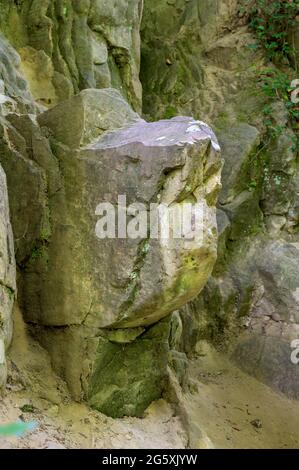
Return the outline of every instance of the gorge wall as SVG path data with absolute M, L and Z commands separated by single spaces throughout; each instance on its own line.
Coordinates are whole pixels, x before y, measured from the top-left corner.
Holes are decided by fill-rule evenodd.
M 55 370 L 67 383 L 75 400 L 87 399 L 92 406 L 112 416 L 140 415 L 151 401 L 161 396 L 168 387 L 170 366 L 183 384 L 189 357 L 200 353 L 205 340 L 227 353 L 245 370 L 291 397 L 299 398 L 299 371 L 290 360 L 290 342 L 299 337 L 298 157 L 294 142 L 296 134 L 289 122 L 284 102 L 262 94 L 259 76 L 270 64 L 263 47 L 251 48 L 257 41 L 248 25 L 244 2 L 233 0 L 210 1 L 206 0 L 82 0 L 0 1 L 0 162 L 3 168 L 0 175 L 0 299 L 0 384 L 5 382 L 5 353 L 11 340 L 13 303 L 16 298 L 15 258 L 17 266 L 18 301 L 29 330 L 49 353 Z M 204 206 L 204 231 L 202 241 L 187 248 L 182 244 L 166 248 L 156 240 L 98 240 L 95 234 L 97 205 L 103 201 L 116 208 L 118 194 L 126 194 L 130 203 L 164 202 L 169 206 L 199 202 Z M 264 110 L 268 106 L 273 120 L 283 131 L 269 136 Z M 297 76 L 291 62 L 285 65 L 291 80 Z M 224 161 L 220 190 L 221 161 L 218 140 Z M 296 45 L 296 28 L 292 33 Z M 13 230 L 13 244 L 9 219 Z

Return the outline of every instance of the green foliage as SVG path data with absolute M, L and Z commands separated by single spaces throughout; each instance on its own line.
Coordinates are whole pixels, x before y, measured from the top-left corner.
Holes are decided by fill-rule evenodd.
M 24 405 L 20 407 L 20 410 L 24 413 L 34 413 L 36 411 L 34 406 L 31 404 L 24 404 Z
M 9 288 L 11 287 L 4 286 L 4 287 L 8 294 L 10 300 L 13 300 L 14 298 L 14 293 L 13 289 Z
M 297 23 L 296 17 L 299 11 L 299 0 L 284 0 L 280 1 L 266 0 L 245 0 L 249 17 L 250 26 L 255 33 L 260 42 L 265 49 L 267 53 L 268 58 L 273 61 L 287 59 L 294 53 L 288 39 L 291 28 Z
M 136 271 L 132 271 L 129 276 L 130 280 L 133 281 L 138 278 L 138 273 Z
M 299 109 L 297 105 L 291 101 L 291 94 L 293 90 L 290 84 L 291 80 L 287 74 L 274 68 L 266 68 L 262 73 L 260 77 L 262 86 L 262 90 L 265 95 L 269 97 L 269 102 L 278 101 L 283 101 L 288 119 L 288 124 L 283 126 L 275 123 L 272 117 L 271 105 L 269 104 L 265 106 L 263 110 L 265 117 L 265 123 L 267 127 L 269 136 L 273 138 L 279 137 L 286 128 L 287 126 L 291 126 L 295 133 L 294 144 L 294 150 L 299 150 L 299 138 L 298 131 Z
M 40 234 L 40 240 L 43 242 L 49 242 L 51 236 L 51 232 L 49 228 L 47 227 L 43 227 Z
M 265 0 L 245 0 L 246 8 L 249 20 L 249 24 L 266 52 L 267 58 L 277 65 L 290 65 L 290 59 L 294 52 L 289 42 L 290 31 L 298 21 L 297 16 L 299 12 L 299 0 L 285 0 L 281 1 Z M 269 138 L 277 138 L 289 126 L 295 131 L 294 146 L 294 150 L 299 150 L 298 122 L 299 116 L 299 108 L 291 99 L 291 77 L 285 72 L 280 70 L 273 66 L 262 71 L 260 75 L 260 79 L 262 91 L 269 99 L 269 104 L 264 107 L 265 122 L 268 132 Z M 288 123 L 284 126 L 276 124 L 271 115 L 271 102 L 280 101 L 284 103 L 288 118 Z M 255 50 L 259 45 L 253 44 L 250 47 Z
M 42 247 L 34 247 L 34 249 L 32 251 L 30 258 L 31 260 L 35 260 L 41 257 L 42 257 Z
M 146 242 L 143 247 L 142 249 L 142 253 L 145 254 L 147 254 L 149 251 L 150 250 L 150 246 L 148 242 Z
M 164 118 L 165 119 L 170 119 L 176 116 L 177 115 L 177 111 L 176 111 L 175 107 L 172 106 L 168 106 L 165 111 Z

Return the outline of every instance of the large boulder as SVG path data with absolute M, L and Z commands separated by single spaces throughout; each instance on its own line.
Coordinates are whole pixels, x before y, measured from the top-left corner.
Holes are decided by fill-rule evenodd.
M 75 398 L 87 397 L 93 406 L 113 416 L 128 414 L 137 415 L 155 398 L 161 395 L 166 375 L 169 322 L 167 317 L 199 293 L 205 284 L 213 268 L 217 254 L 216 200 L 220 186 L 221 161 L 216 137 L 207 125 L 188 117 L 180 117 L 149 124 L 137 116 L 115 90 L 94 90 L 90 89 L 39 115 L 37 121 L 43 135 L 49 135 L 54 159 L 58 161 L 61 186 L 47 199 L 50 227 L 47 239 L 41 240 L 27 260 L 22 281 L 22 304 L 25 317 L 50 353 L 56 369 L 66 379 Z M 191 237 L 185 232 L 183 237 L 161 237 L 163 219 L 158 219 L 158 236 L 151 237 L 146 226 L 140 233 L 139 216 L 147 216 L 152 204 L 160 205 L 169 210 L 181 210 L 187 205 L 191 212 Z M 106 238 L 98 237 L 102 203 L 117 211 L 124 211 L 125 202 L 128 209 L 125 216 L 128 232 L 130 227 L 135 235 Z M 14 124 L 25 137 L 28 130 L 23 117 L 14 118 Z M 107 366 L 115 356 L 119 357 L 110 375 Z M 143 212 L 136 213 L 137 204 L 142 204 Z M 54 179 L 49 173 L 46 177 L 48 184 Z M 200 214 L 200 226 L 195 222 Z
M 6 380 L 6 357 L 5 353 L 11 341 L 13 332 L 12 311 L 16 290 L 16 271 L 14 253 L 14 247 L 12 231 L 10 223 L 8 199 L 5 173 L 0 165 L 0 391 Z

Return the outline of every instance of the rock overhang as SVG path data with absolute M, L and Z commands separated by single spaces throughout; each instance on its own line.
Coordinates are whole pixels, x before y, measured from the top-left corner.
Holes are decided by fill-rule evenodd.
M 40 248 L 29 258 L 23 278 L 24 317 L 31 325 L 42 344 L 49 352 L 56 371 L 65 378 L 75 399 L 87 398 L 94 408 L 114 416 L 139 415 L 152 400 L 160 396 L 166 378 L 169 323 L 170 314 L 196 296 L 204 286 L 212 271 L 217 255 L 217 236 L 216 203 L 221 184 L 222 163 L 219 146 L 214 133 L 207 125 L 188 116 L 148 123 L 139 117 L 117 91 L 109 89 L 95 90 L 89 89 L 38 115 L 36 125 L 36 132 L 46 136 L 50 144 L 44 157 L 45 175 L 48 187 L 55 188 L 49 196 L 46 192 L 49 227 L 46 240 L 41 240 Z M 107 202 L 117 213 L 120 196 L 126 196 L 126 221 L 135 223 L 137 216 L 131 213 L 130 205 L 143 204 L 148 214 L 151 204 L 177 209 L 189 204 L 193 211 L 198 203 L 203 212 L 201 237 L 188 240 L 181 238 L 168 242 L 149 236 L 133 238 L 127 237 L 98 238 L 96 228 L 100 217 L 98 206 Z M 113 359 L 115 378 L 106 366 Z M 129 361 L 137 361 L 130 371 L 125 364 Z
M 61 256 L 68 259 L 68 275 L 62 273 L 58 289 L 66 283 L 68 292 L 75 291 L 72 297 L 82 297 L 84 291 L 91 307 L 86 318 L 87 302 L 70 300 L 71 309 L 67 307 L 62 315 L 56 301 L 37 321 L 49 325 L 63 325 L 79 323 L 85 318 L 85 324 L 99 328 L 108 327 L 139 327 L 155 323 L 193 298 L 200 292 L 212 270 L 217 254 L 217 229 L 215 204 L 220 186 L 220 176 L 222 165 L 218 141 L 212 129 L 201 121 L 185 116 L 148 123 L 133 112 L 117 90 L 87 90 L 38 116 L 39 125 L 49 128 L 53 139 L 66 144 L 70 142 L 70 148 L 64 147 L 58 157 L 63 162 L 64 196 L 67 209 L 63 214 L 68 222 L 59 219 L 59 214 L 53 218 L 58 222 L 54 233 L 60 233 L 56 241 L 56 246 L 62 243 L 65 248 Z M 186 240 L 182 239 L 169 244 L 147 237 L 132 240 L 121 237 L 98 239 L 95 235 L 97 205 L 106 202 L 117 208 L 119 196 L 125 196 L 127 204 L 145 204 L 148 211 L 150 204 L 163 204 L 168 208 L 183 207 L 186 202 L 193 207 L 197 204 L 201 204 L 203 215 L 201 239 L 196 239 L 186 247 Z M 74 135 L 74 127 L 70 125 L 73 101 L 77 114 L 74 118 L 81 133 L 79 137 Z M 78 247 L 78 255 L 70 262 L 74 246 Z M 77 293 L 74 285 L 81 286 L 81 293 Z M 74 200 L 74 186 L 79 189 Z M 49 272 L 45 276 L 55 283 Z

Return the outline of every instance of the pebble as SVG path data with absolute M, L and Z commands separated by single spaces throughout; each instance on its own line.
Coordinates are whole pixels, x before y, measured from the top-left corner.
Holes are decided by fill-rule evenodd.
M 250 424 L 254 427 L 258 429 L 261 429 L 262 427 L 262 423 L 260 419 L 256 419 L 250 422 Z

